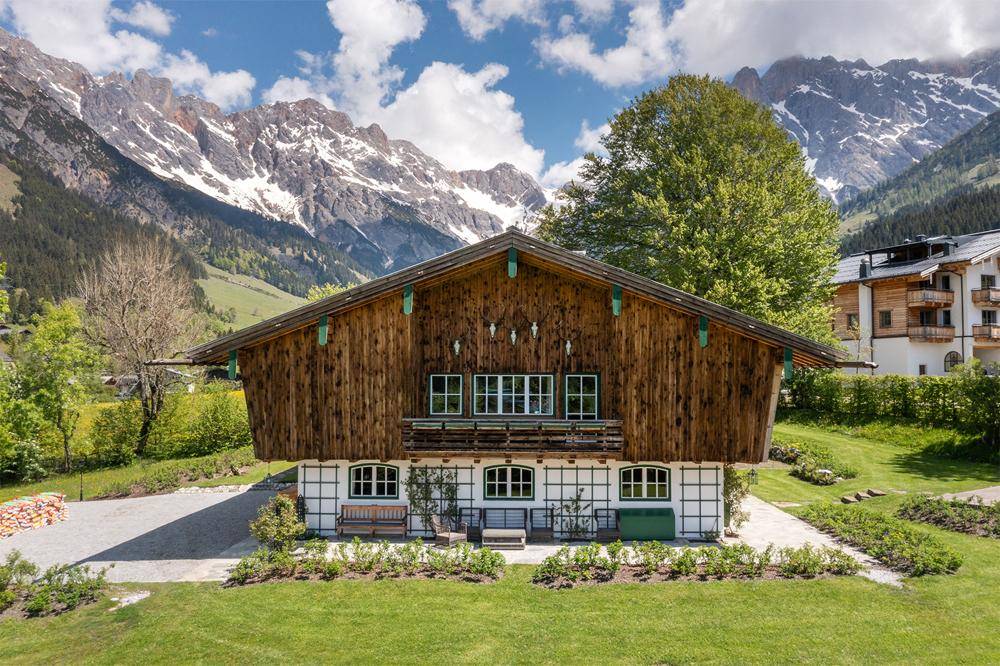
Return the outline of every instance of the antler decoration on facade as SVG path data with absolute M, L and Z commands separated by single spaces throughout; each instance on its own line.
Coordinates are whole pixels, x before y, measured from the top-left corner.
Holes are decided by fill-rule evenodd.
M 564 320 L 559 320 L 556 325 L 556 330 L 560 338 L 564 343 L 563 345 L 567 356 L 571 356 L 572 352 L 573 342 L 579 338 L 580 333 L 578 330 L 574 331 L 567 326 Z
M 546 312 L 542 317 L 532 317 L 528 315 L 524 308 L 519 308 L 524 324 L 530 331 L 533 339 L 537 339 L 541 325 L 548 317 L 550 313 Z
M 496 334 L 507 315 L 507 308 L 504 309 L 494 316 L 487 312 L 486 308 L 484 308 L 481 316 L 483 320 L 488 326 L 491 339 L 495 339 Z

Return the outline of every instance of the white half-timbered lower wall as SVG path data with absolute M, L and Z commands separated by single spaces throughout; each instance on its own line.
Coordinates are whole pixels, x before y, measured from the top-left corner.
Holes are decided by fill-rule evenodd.
M 537 463 L 535 459 L 523 460 L 483 459 L 478 462 L 454 458 L 445 463 L 440 460 L 422 460 L 413 466 L 452 469 L 458 486 L 459 506 L 463 508 L 522 508 L 533 509 L 563 506 L 579 492 L 588 516 L 598 509 L 671 507 L 675 515 L 677 537 L 700 539 L 707 533 L 721 532 L 723 524 L 723 465 L 714 463 L 670 463 L 641 462 L 637 464 L 669 469 L 670 496 L 668 500 L 622 500 L 619 496 L 621 470 L 636 464 L 614 461 L 602 464 L 595 460 L 581 460 L 573 464 L 555 460 Z M 298 490 L 305 503 L 307 528 L 325 536 L 335 535 L 336 518 L 343 504 L 408 505 L 405 484 L 411 461 L 341 461 L 304 461 L 299 463 Z M 362 464 L 387 464 L 399 469 L 399 499 L 363 499 L 350 497 L 349 468 Z M 531 468 L 534 472 L 534 499 L 484 499 L 484 471 L 487 467 L 506 464 Z M 409 528 L 414 536 L 427 536 L 419 517 L 411 517 Z

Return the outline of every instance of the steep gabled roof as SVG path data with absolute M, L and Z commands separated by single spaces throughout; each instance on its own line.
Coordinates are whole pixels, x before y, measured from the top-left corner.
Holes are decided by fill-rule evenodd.
M 220 364 L 225 362 L 230 351 L 256 344 L 302 327 L 315 324 L 322 315 L 332 316 L 410 285 L 419 286 L 478 260 L 507 253 L 512 248 L 523 254 L 560 266 L 582 277 L 611 285 L 616 284 L 639 295 L 693 315 L 706 315 L 715 324 L 724 326 L 748 337 L 793 350 L 796 362 L 808 365 L 832 366 L 844 356 L 843 352 L 709 301 L 563 248 L 539 240 L 512 229 L 494 237 L 385 276 L 377 278 L 357 287 L 300 307 L 186 351 L 186 357 L 195 364 Z

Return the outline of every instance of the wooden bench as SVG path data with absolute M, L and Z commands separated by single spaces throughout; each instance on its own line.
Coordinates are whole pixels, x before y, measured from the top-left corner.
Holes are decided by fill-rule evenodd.
M 408 507 L 393 505 L 342 505 L 340 514 L 337 518 L 336 525 L 336 532 L 339 537 L 347 534 L 373 536 L 380 534 L 406 536 L 407 526 Z

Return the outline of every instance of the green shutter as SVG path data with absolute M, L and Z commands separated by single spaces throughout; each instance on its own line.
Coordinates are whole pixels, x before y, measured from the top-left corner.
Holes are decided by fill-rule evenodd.
M 615 284 L 612 288 L 612 310 L 614 316 L 620 316 L 622 307 L 622 286 Z
M 515 278 L 517 274 L 518 253 L 516 248 L 512 247 L 508 251 L 508 276 L 511 278 Z
M 703 315 L 699 317 L 699 343 L 702 348 L 708 347 L 709 331 L 709 318 Z
M 228 372 L 228 376 L 230 380 L 235 380 L 237 375 L 237 351 L 232 349 L 229 353 Z
M 791 381 L 793 372 L 793 353 L 792 348 L 786 347 L 784 351 L 784 378 Z
M 403 298 L 403 312 L 406 316 L 412 314 L 413 308 L 413 284 L 409 284 L 404 287 Z
M 318 333 L 318 344 L 321 346 L 326 346 L 328 339 L 328 315 L 324 315 L 319 318 Z

